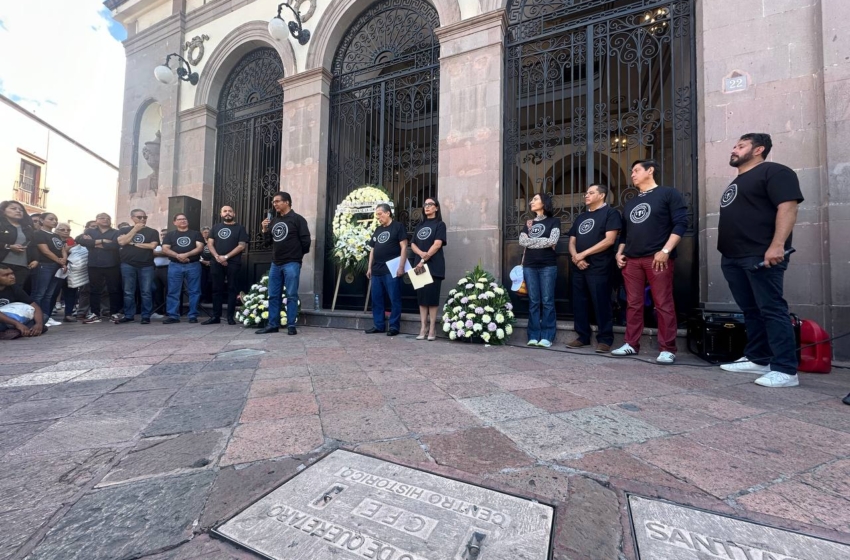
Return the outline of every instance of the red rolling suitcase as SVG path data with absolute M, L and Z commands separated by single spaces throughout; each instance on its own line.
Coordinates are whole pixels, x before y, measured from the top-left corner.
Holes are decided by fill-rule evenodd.
M 813 321 L 803 320 L 792 313 L 791 320 L 794 328 L 798 350 L 799 365 L 797 370 L 807 373 L 830 373 L 832 352 L 830 338 L 827 332 L 819 325 Z

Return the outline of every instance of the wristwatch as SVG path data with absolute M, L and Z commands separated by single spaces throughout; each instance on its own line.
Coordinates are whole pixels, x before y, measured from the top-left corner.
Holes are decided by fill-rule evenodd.
M 670 250 L 666 249 L 667 248 L 662 248 L 661 252 L 667 255 L 671 254 L 670 253 Z

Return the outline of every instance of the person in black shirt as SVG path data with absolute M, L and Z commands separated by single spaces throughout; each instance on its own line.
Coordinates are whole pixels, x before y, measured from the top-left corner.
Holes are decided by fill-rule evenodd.
M 34 246 L 31 242 L 36 229 L 23 205 L 16 201 L 5 201 L 0 204 L 0 263 L 7 265 L 14 271 L 17 285 L 23 287 L 32 270 L 38 266 L 38 261 L 34 252 Z
M 54 213 L 45 212 L 41 216 L 41 230 L 34 233 L 33 240 L 37 248 L 39 264 L 33 277 L 31 296 L 42 310 L 45 322 L 49 321 L 52 310 L 52 301 L 53 295 L 61 280 L 55 276 L 59 270 L 67 271 L 67 244 L 52 230 L 58 225 L 58 219 Z
M 85 323 L 99 322 L 101 313 L 101 295 L 105 286 L 109 295 L 109 312 L 113 321 L 120 320 L 119 314 L 123 305 L 121 290 L 121 277 L 119 256 L 118 231 L 111 227 L 111 216 L 106 213 L 101 213 L 96 216 L 95 227 L 86 229 L 83 234 L 77 237 L 76 242 L 88 249 L 89 297 L 89 305 L 94 317 L 84 319 Z
M 202 227 L 201 232 L 204 244 L 203 250 L 200 256 L 201 270 L 201 303 L 212 303 L 211 263 L 213 258 L 207 243 L 210 235 L 211 227 Z
M 238 290 L 238 280 L 241 267 L 241 254 L 247 247 L 250 238 L 244 227 L 235 221 L 235 212 L 231 206 L 223 206 L 220 213 L 223 223 L 217 224 L 213 227 L 207 240 L 207 246 L 211 255 L 210 271 L 212 280 L 213 302 L 213 315 L 202 324 L 219 324 L 221 319 L 224 296 L 227 293 L 227 323 L 235 326 L 235 315 Z M 227 285 L 225 289 L 225 280 Z
M 159 243 L 159 235 L 155 230 L 146 226 L 147 216 L 144 210 L 135 209 L 130 212 L 134 226 L 119 227 L 117 241 L 120 247 L 119 253 L 121 274 L 123 283 L 124 309 L 124 316 L 117 323 L 134 322 L 136 310 L 136 289 L 138 284 L 141 297 L 141 324 L 149 324 L 152 311 L 152 289 L 154 274 L 153 252 Z
M 414 254 L 414 264 L 417 270 L 424 270 L 423 264 L 427 263 L 433 282 L 417 290 L 417 297 L 419 306 L 421 326 L 417 340 L 425 340 L 427 328 L 427 340 L 432 341 L 436 339 L 436 319 L 440 296 L 441 284 L 445 276 L 445 258 L 443 249 L 446 245 L 447 233 L 445 224 L 442 219 L 439 202 L 435 197 L 429 197 L 424 202 L 423 209 L 426 219 L 418 225 L 415 231 L 411 248 Z M 427 321 L 430 314 L 430 323 Z
M 596 184 L 590 186 L 585 194 L 586 211 L 576 218 L 568 234 L 571 259 L 570 271 L 572 282 L 574 321 L 577 338 L 566 345 L 572 349 L 590 344 L 591 336 L 588 295 L 595 311 L 598 328 L 596 353 L 608 353 L 613 343 L 613 325 L 610 278 L 614 265 L 615 244 L 623 222 L 618 211 L 605 203 L 609 188 L 605 185 Z
M 529 317 L 527 331 L 527 346 L 551 347 L 556 334 L 555 287 L 557 275 L 556 247 L 560 237 L 560 220 L 553 216 L 554 211 L 551 195 L 544 193 L 534 195 L 528 206 L 535 215 L 533 219 L 527 221 L 520 234 L 519 245 L 524 248 L 523 259 L 523 277 L 528 291 L 529 305 Z
M 658 323 L 658 340 L 660 352 L 655 362 L 662 364 L 675 363 L 677 322 L 673 294 L 673 278 L 676 247 L 687 229 L 687 207 L 681 194 L 672 187 L 658 186 L 654 178 L 658 165 L 654 160 L 644 160 L 633 163 L 631 177 L 640 193 L 626 203 L 623 214 L 624 218 L 620 244 L 616 257 L 617 264 L 622 271 L 627 298 L 627 314 L 625 344 L 611 353 L 617 357 L 638 354 L 640 346 L 640 338 L 643 331 L 644 293 L 647 282 L 650 286 Z
M 43 314 L 38 304 L 17 284 L 14 272 L 8 265 L 0 264 L 0 308 L 12 303 L 23 303 L 29 305 L 33 308 L 33 319 L 21 321 L 0 311 L 0 340 L 11 340 L 22 336 L 27 337 L 39 336 L 48 330 L 44 323 Z
M 257 330 L 255 334 L 262 334 L 278 332 L 281 318 L 282 290 L 286 289 L 286 314 L 288 335 L 297 335 L 296 323 L 298 309 L 298 293 L 303 256 L 309 252 L 311 244 L 310 232 L 306 220 L 292 210 L 292 199 L 288 192 L 278 192 L 274 197 L 272 202 L 276 215 L 271 219 L 267 219 L 262 222 L 262 229 L 264 236 L 264 246 L 273 246 L 273 261 L 270 268 L 268 289 L 269 299 L 268 323 L 265 328 Z
M 392 210 L 388 203 L 377 204 L 375 215 L 379 224 L 368 243 L 371 248 L 366 276 L 371 282 L 371 290 L 372 312 L 374 325 L 365 331 L 368 334 L 387 332 L 387 336 L 396 336 L 400 333 L 401 295 L 400 277 L 404 274 L 408 242 L 406 229 L 402 224 L 392 219 Z M 390 298 L 391 308 L 389 329 L 386 328 L 385 307 L 385 294 Z M 387 262 L 399 257 L 399 263 L 396 269 L 390 271 Z
M 201 295 L 201 271 L 200 256 L 205 246 L 202 234 L 195 230 L 190 230 L 187 215 L 179 213 L 173 216 L 173 223 L 176 229 L 168 232 L 162 242 L 162 254 L 168 257 L 170 261 L 168 269 L 167 310 L 168 317 L 164 320 L 162 324 L 174 324 L 180 322 L 180 303 L 184 282 L 187 287 L 189 302 L 189 308 L 188 313 L 189 323 L 197 323 L 198 311 Z
M 791 248 L 792 233 L 796 220 L 798 205 L 803 199 L 796 173 L 784 165 L 765 161 L 773 146 L 769 134 L 751 133 L 741 137 L 731 152 L 730 163 L 739 173 L 721 196 L 718 230 L 718 250 L 722 254 L 721 267 L 735 301 L 744 314 L 748 341 L 742 358 L 734 363 L 720 366 L 726 371 L 763 374 L 754 383 L 768 387 L 798 387 L 796 342 L 787 304 L 783 297 L 783 283 L 788 260 L 784 253 Z

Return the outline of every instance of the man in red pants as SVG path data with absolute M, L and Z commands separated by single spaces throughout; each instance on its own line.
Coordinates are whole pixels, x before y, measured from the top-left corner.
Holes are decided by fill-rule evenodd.
M 658 165 L 654 160 L 643 160 L 633 163 L 631 177 L 640 193 L 625 205 L 620 244 L 616 257 L 617 265 L 622 271 L 627 298 L 627 318 L 625 344 L 611 353 L 615 356 L 638 355 L 644 323 L 643 318 L 645 285 L 649 282 L 657 318 L 660 353 L 656 360 L 659 364 L 671 364 L 675 362 L 677 321 L 673 297 L 673 275 L 676 248 L 687 228 L 687 207 L 681 194 L 672 187 L 659 186 L 654 178 Z

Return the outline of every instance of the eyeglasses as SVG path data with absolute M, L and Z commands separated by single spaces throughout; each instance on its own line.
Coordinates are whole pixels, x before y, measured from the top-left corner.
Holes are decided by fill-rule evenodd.
M 437 205 L 433 202 L 427 202 L 422 206 L 426 207 L 431 206 L 435 206 Z
M 149 217 L 145 216 L 141 216 L 137 215 L 132 217 L 135 219 L 145 220 Z

